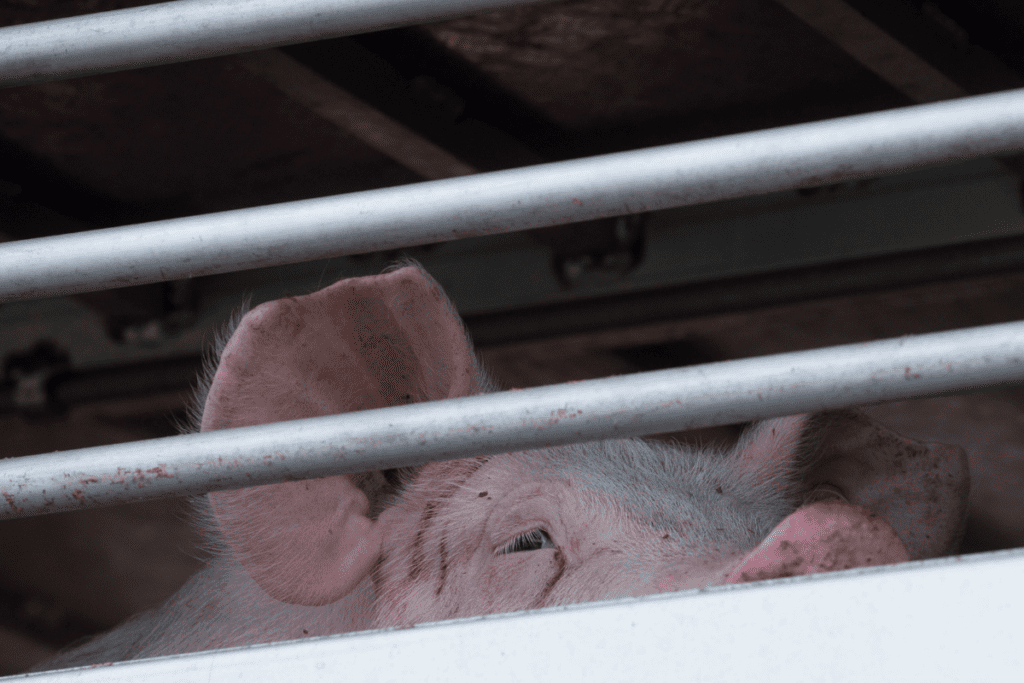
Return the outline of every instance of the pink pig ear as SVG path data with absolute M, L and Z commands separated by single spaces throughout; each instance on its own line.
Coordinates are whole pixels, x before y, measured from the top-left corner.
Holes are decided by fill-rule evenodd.
M 472 349 L 456 313 L 438 285 L 419 267 L 407 267 L 378 276 L 346 279 L 312 294 L 265 303 L 246 314 L 224 349 L 205 403 L 201 431 L 208 431 L 469 395 L 480 390 L 480 377 Z M 298 605 L 327 605 L 343 597 L 369 573 L 380 554 L 381 525 L 367 516 L 369 500 L 347 475 L 208 494 L 223 537 L 255 581 L 273 598 Z
M 736 468 L 763 482 L 778 478 L 790 479 L 795 503 L 809 503 L 828 499 L 849 504 L 842 513 L 846 521 L 836 520 L 842 526 L 859 516 L 852 509 L 864 510 L 884 521 L 900 539 L 911 559 L 934 557 L 954 551 L 961 537 L 965 520 L 969 479 L 965 452 L 958 447 L 939 444 L 927 444 L 903 437 L 858 411 L 847 410 L 784 418 L 761 423 L 741 440 Z M 868 528 L 858 522 L 855 526 L 862 530 Z
M 860 412 L 851 410 L 824 413 L 812 419 L 811 430 L 818 430 L 819 456 L 812 461 L 805 478 L 812 491 L 831 484 L 841 490 L 849 502 L 869 509 L 883 518 L 891 525 L 906 547 L 911 559 L 934 557 L 955 552 L 962 537 L 966 520 L 970 478 L 965 450 L 957 446 L 922 442 L 904 437 Z
M 750 553 L 731 572 L 724 583 L 737 583 L 904 562 L 909 559 L 907 551 L 894 530 L 882 518 L 863 507 L 833 500 L 812 503 L 801 507 L 786 518 Z

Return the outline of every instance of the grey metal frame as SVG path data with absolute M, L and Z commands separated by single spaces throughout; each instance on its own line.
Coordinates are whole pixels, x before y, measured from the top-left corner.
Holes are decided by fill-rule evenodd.
M 0 244 L 0 301 L 58 295 L 247 269 L 364 252 L 377 251 L 703 203 L 723 199 L 868 177 L 940 162 L 1024 150 L 1024 89 L 640 150 L 355 193 L 86 232 Z

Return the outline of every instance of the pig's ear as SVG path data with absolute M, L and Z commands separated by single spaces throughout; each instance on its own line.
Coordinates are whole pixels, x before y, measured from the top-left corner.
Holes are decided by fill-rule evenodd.
M 904 562 L 910 559 L 906 548 L 891 526 L 882 518 L 867 508 L 838 500 L 829 500 L 809 503 L 802 506 L 787 517 L 751 552 L 727 576 L 725 583 L 737 583 Z
M 315 293 L 263 304 L 245 315 L 224 349 L 204 406 L 201 431 L 245 426 L 469 395 L 480 390 L 481 381 L 472 349 L 455 311 L 437 284 L 419 267 L 407 267 L 378 276 L 346 279 Z M 368 497 L 345 475 L 209 494 L 213 512 L 224 538 L 254 580 L 272 597 L 293 604 L 324 605 L 340 599 L 366 576 L 380 555 L 381 525 L 368 517 Z
M 956 446 L 924 443 L 903 437 L 858 411 L 848 410 L 770 420 L 760 424 L 740 441 L 740 469 L 754 472 L 757 479 L 766 480 L 782 476 L 790 478 L 792 498 L 797 505 L 832 500 L 852 504 L 878 516 L 890 525 L 904 545 L 911 559 L 935 557 L 954 551 L 962 535 L 966 514 L 969 477 L 965 452 Z
M 889 522 L 905 545 L 911 559 L 920 559 L 948 554 L 956 550 L 962 537 L 966 518 L 970 479 L 966 454 L 961 447 L 934 443 L 925 443 L 904 437 L 858 411 L 836 411 L 818 415 L 810 420 L 809 427 L 819 445 L 817 457 L 810 463 L 805 479 L 811 491 L 823 485 L 837 486 L 850 502 L 867 508 Z

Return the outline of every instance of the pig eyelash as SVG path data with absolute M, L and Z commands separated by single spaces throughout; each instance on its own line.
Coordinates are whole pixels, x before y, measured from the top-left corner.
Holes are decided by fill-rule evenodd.
M 538 528 L 524 534 L 520 535 L 513 539 L 499 550 L 497 554 L 509 554 L 519 552 L 524 552 L 556 547 L 555 546 L 549 534 L 546 530 Z

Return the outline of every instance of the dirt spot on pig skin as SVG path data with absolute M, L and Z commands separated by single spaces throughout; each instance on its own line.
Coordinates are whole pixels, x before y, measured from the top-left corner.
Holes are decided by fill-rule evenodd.
M 908 561 L 909 555 L 891 526 L 880 516 L 866 508 L 839 501 L 821 501 L 804 506 L 785 519 L 767 539 L 746 558 L 737 569 L 736 581 L 744 582 L 829 572 Z M 772 540 L 772 536 L 780 534 L 781 538 Z
M 478 494 L 478 497 L 481 498 L 485 497 L 489 494 L 488 493 L 487 491 L 483 491 Z
M 558 568 L 555 574 L 547 584 L 531 608 L 538 608 L 544 606 L 545 602 L 552 591 L 564 574 L 566 569 L 566 561 L 564 556 L 560 550 L 555 551 L 554 559 L 557 564 Z
M 421 516 L 419 526 L 413 542 L 413 553 L 408 576 L 409 580 L 416 580 L 424 568 L 426 563 L 426 557 L 424 549 L 424 538 L 427 530 L 430 526 L 431 521 L 437 512 L 438 504 L 435 500 L 427 503 Z
M 440 576 L 438 580 L 438 584 L 435 595 L 440 596 L 446 585 L 448 573 L 448 563 L 449 563 L 445 539 L 441 538 L 438 544 L 438 548 L 440 559 Z
M 795 545 L 787 540 L 782 540 L 777 547 L 777 551 L 781 554 L 792 555 L 784 562 L 775 563 L 768 567 L 762 567 L 755 571 L 741 573 L 740 577 L 742 582 L 748 582 L 791 577 L 806 574 L 806 560 L 798 551 Z

